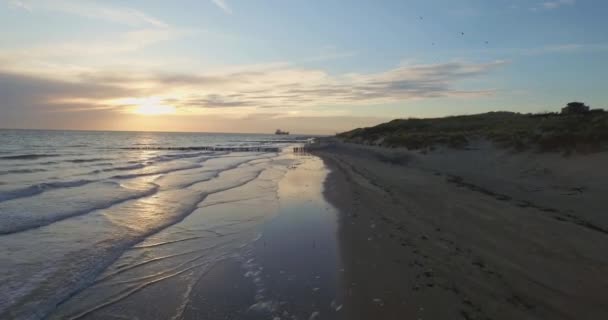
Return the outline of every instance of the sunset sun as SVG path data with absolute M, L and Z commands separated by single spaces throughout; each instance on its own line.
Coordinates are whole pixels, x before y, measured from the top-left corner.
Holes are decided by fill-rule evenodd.
M 176 110 L 175 109 L 174 107 L 170 106 L 163 105 L 147 104 L 143 104 L 135 107 L 133 111 L 134 113 L 142 115 L 159 115 L 174 114 Z
M 123 103 L 134 107 L 129 112 L 140 115 L 149 115 L 147 116 L 159 115 L 176 114 L 176 108 L 170 105 L 163 104 L 162 99 L 155 97 L 151 97 L 147 98 L 132 98 L 121 101 Z

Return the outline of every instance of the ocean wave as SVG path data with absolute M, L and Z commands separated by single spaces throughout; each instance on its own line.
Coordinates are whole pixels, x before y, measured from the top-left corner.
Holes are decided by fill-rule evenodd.
M 36 160 L 41 158 L 52 157 L 57 157 L 62 155 L 56 154 L 23 154 L 21 155 L 2 156 L 1 155 L 0 160 Z
M 188 151 L 220 151 L 243 152 L 280 152 L 282 148 L 271 146 L 261 146 L 256 146 L 193 146 L 171 147 L 124 147 L 119 149 L 128 150 L 165 150 Z
M 46 161 L 48 162 L 36 163 L 36 165 L 51 165 L 58 164 L 58 162 L 54 161 Z
M 32 173 L 48 171 L 46 169 L 38 168 L 32 168 L 30 169 L 16 169 L 0 171 L 0 175 L 15 174 L 23 174 Z
M 47 225 L 68 218 L 89 213 L 93 211 L 107 208 L 120 203 L 152 195 L 158 191 L 158 185 L 151 183 L 144 184 L 140 189 L 132 189 L 113 181 L 103 181 L 95 185 L 89 184 L 90 190 L 75 190 L 71 192 L 60 191 L 55 194 L 48 194 L 43 198 L 35 201 L 46 203 L 46 205 L 27 206 L 33 202 L 26 203 L 23 199 L 0 203 L 0 211 L 3 222 L 0 226 L 0 235 L 19 232 Z M 23 215 L 23 207 L 28 207 L 28 215 Z M 61 198 L 65 202 L 59 201 Z
M 51 224 L 58 219 L 57 211 L 50 208 L 49 204 L 56 203 L 55 207 L 61 210 L 61 222 L 57 222 L 43 229 L 14 234 L 9 237 L 21 237 L 25 240 L 35 236 L 40 239 L 40 243 L 32 243 L 44 248 L 49 237 L 54 237 L 53 231 L 63 232 L 68 230 L 70 234 L 83 234 L 82 241 L 70 242 L 69 245 L 54 247 L 31 268 L 18 274 L 23 280 L 22 286 L 29 286 L 32 290 L 14 297 L 5 314 L 0 309 L 0 315 L 27 315 L 33 309 L 39 316 L 46 317 L 58 305 L 84 288 L 94 284 L 95 278 L 124 252 L 147 237 L 181 221 L 194 212 L 207 196 L 240 187 L 259 178 L 263 171 L 269 168 L 268 163 L 239 167 L 234 171 L 218 169 L 225 173 L 214 182 L 195 184 L 186 188 L 156 191 L 148 196 L 112 204 L 102 210 L 85 212 L 78 199 L 91 200 L 91 196 L 107 198 L 109 189 L 117 195 L 125 192 L 120 188 L 115 188 L 116 181 L 110 181 L 106 184 L 97 183 L 68 190 L 55 190 L 37 199 L 20 199 L 21 203 L 13 202 L 11 211 L 7 211 L 4 206 L 8 203 L 0 203 L 0 218 L 7 212 L 22 212 L 28 203 L 42 207 L 38 210 L 43 213 L 56 212 L 45 220 Z M 132 291 L 126 291 L 94 309 L 72 315 L 77 317 L 118 302 L 155 282 L 146 281 L 136 284 Z M 60 264 L 64 272 L 55 272 L 52 277 L 34 277 L 37 270 L 43 271 Z M 157 281 L 163 281 L 169 276 L 177 276 L 181 273 L 159 275 Z M 147 177 L 136 182 L 129 180 L 127 186 L 152 180 Z M 78 214 L 86 214 L 86 219 L 67 219 Z M 198 268 L 198 264 L 186 268 L 183 272 Z M 32 226 L 35 222 L 29 221 L 21 224 Z M 99 198 L 100 202 L 111 203 L 106 199 Z M 27 307 L 22 303 L 26 298 L 28 302 Z M 72 206 L 70 210 L 65 209 L 66 204 Z M 71 193 L 71 197 L 66 197 L 66 192 Z M 91 203 L 85 203 L 90 209 Z M 28 294 L 35 290 L 36 294 Z M 30 212 L 35 216 L 37 212 Z
M 76 163 L 85 163 L 102 161 L 113 160 L 109 158 L 91 158 L 89 159 L 73 159 L 65 160 L 65 162 Z
M 78 180 L 41 183 L 17 189 L 0 192 L 0 203 L 7 201 L 16 199 L 36 196 L 51 190 L 66 188 L 79 187 L 91 183 L 103 181 L 99 179 L 82 179 Z M 170 173 L 178 171 L 193 169 L 203 167 L 199 164 L 190 164 L 183 166 L 173 167 L 130 174 L 114 175 L 103 179 L 129 179 Z M 142 164 L 120 167 L 97 170 L 87 173 L 84 175 L 96 174 L 104 172 L 125 171 L 142 169 L 146 166 Z
M 104 169 L 95 170 L 88 174 L 94 174 L 104 172 L 123 171 L 133 170 L 138 169 L 144 168 L 145 166 L 144 164 L 138 163 L 140 164 L 136 164 L 127 166 L 116 167 Z
M 155 175 L 164 174 L 175 172 L 177 171 L 188 170 L 203 167 L 199 164 L 191 164 L 185 166 L 174 168 L 169 168 L 157 170 L 153 170 L 148 172 L 140 173 L 127 174 L 121 175 L 117 175 L 110 177 L 113 179 L 127 179 L 139 177 Z
M 180 159 L 192 158 L 202 156 L 209 155 L 213 155 L 216 153 L 210 152 L 199 152 L 195 153 L 188 153 L 168 154 L 162 155 L 155 157 L 151 158 L 150 161 L 157 161 L 161 162 L 166 161 L 170 161 Z
M 115 165 L 111 162 L 102 162 L 98 163 L 95 163 L 95 166 L 110 166 Z
M 56 189 L 61 188 L 66 188 L 77 187 L 93 182 L 92 180 L 81 180 L 68 181 L 54 182 L 50 182 L 42 183 L 26 187 L 19 189 L 12 190 L 4 192 L 0 192 L 0 202 L 21 198 L 34 196 L 42 193 L 48 190 Z
M 194 169 L 202 167 L 202 162 L 227 154 L 223 152 L 215 152 L 213 153 L 179 154 L 163 160 L 157 159 L 160 162 L 166 162 L 179 160 L 184 158 L 200 156 L 200 161 L 193 162 L 191 161 L 183 164 L 166 167 L 159 166 L 155 168 L 154 164 L 159 162 L 150 161 L 145 164 L 141 163 L 142 162 L 131 165 L 101 169 L 97 169 L 81 175 L 83 179 L 71 181 L 45 182 L 17 189 L 4 191 L 0 192 L 0 203 L 6 201 L 20 198 L 36 196 L 50 190 L 65 188 L 78 187 L 89 183 L 101 181 L 104 179 L 131 179 L 141 177 L 172 173 L 174 172 Z M 104 177 L 85 177 L 89 175 L 94 175 L 102 173 L 108 173 L 144 169 L 149 167 L 150 170 L 135 171 L 132 173 L 120 174 Z M 21 171 L 18 173 L 41 172 L 46 169 L 33 169 L 13 169 Z M 231 166 L 221 169 L 225 170 L 234 168 Z M 186 187 L 192 185 L 186 183 Z
M 132 240 L 130 244 L 115 249 L 125 251 L 151 235 L 159 232 L 183 220 L 199 208 L 198 206 L 210 195 L 238 188 L 247 184 L 259 178 L 262 172 L 266 170 L 265 166 L 257 168 L 247 168 L 239 178 L 234 177 L 224 182 L 224 185 L 210 188 L 189 188 L 174 190 L 160 191 L 155 196 L 155 206 L 156 210 L 160 210 L 164 213 L 158 216 L 156 223 L 147 225 L 145 229 L 141 226 L 139 235 L 131 234 Z M 146 276 L 140 279 L 131 279 L 127 282 L 135 284 L 135 290 L 127 292 L 126 296 L 118 295 L 115 300 L 114 298 L 99 306 L 76 315 L 74 318 L 78 318 L 94 312 L 100 308 L 108 306 L 118 302 L 129 296 L 144 287 L 150 284 L 167 279 L 166 272 L 150 276 Z M 122 225 L 132 225 L 134 221 L 135 217 L 125 216 L 120 207 L 114 207 L 111 211 L 104 214 L 107 217 L 114 223 Z M 202 258 L 208 257 L 204 254 L 182 263 L 170 271 L 177 271 L 177 273 L 168 272 L 171 277 L 192 269 L 201 265 L 188 266 L 188 263 L 193 263 Z M 149 204 L 144 197 L 141 201 L 143 206 L 147 207 Z M 129 207 L 137 207 L 136 203 L 130 203 Z M 143 287 L 140 286 L 140 280 L 143 280 Z M 109 273 L 110 278 L 116 274 Z M 183 265 L 186 269 L 181 269 Z

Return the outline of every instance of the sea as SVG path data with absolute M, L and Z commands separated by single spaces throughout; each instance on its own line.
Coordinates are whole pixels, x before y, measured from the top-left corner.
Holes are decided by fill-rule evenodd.
M 262 228 L 282 206 L 281 198 L 300 197 L 306 194 L 296 188 L 308 174 L 292 174 L 295 187 L 284 181 L 286 175 L 302 164 L 311 172 L 322 172 L 322 163 L 309 157 L 294 155 L 291 150 L 306 143 L 311 136 L 248 134 L 75 131 L 17 130 L 0 130 L 0 319 L 53 319 L 108 318 L 177 319 L 192 311 L 191 294 L 202 277 L 221 261 L 230 258 L 239 262 L 244 275 L 251 278 L 254 292 L 247 310 L 264 307 L 270 315 L 279 312 L 276 301 L 269 298 L 259 276 L 263 269 L 253 255 L 252 245 L 262 237 Z M 301 201 L 302 211 L 330 212 L 328 204 L 316 199 Z M 336 249 L 331 247 L 326 260 L 334 259 Z M 318 199 L 321 190 L 317 185 L 312 191 Z M 162 300 L 162 307 L 149 302 Z M 320 229 L 336 227 L 323 223 Z M 327 230 L 326 235 L 333 237 L 333 230 Z M 316 185 L 323 184 L 320 175 Z

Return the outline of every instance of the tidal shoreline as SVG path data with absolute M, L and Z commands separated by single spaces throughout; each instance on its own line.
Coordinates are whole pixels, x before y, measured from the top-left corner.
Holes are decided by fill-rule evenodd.
M 341 263 L 337 238 L 337 212 L 324 198 L 322 190 L 328 171 L 321 159 L 315 156 L 283 152 L 266 165 L 256 178 L 232 189 L 211 195 L 183 220 L 153 235 L 129 249 L 88 286 L 57 307 L 47 318 L 52 319 L 98 319 L 121 318 L 170 319 L 245 319 L 249 320 L 274 319 L 337 319 L 343 304 L 341 293 Z M 255 168 L 256 164 L 246 164 L 237 168 Z
M 432 154 L 363 146 L 330 141 L 312 151 L 323 159 L 332 171 L 325 183 L 325 197 L 340 210 L 339 236 L 344 270 L 345 296 L 344 319 L 598 319 L 608 317 L 608 282 L 602 275 L 608 273 L 608 235 L 604 232 L 608 224 L 600 208 L 606 208 L 604 171 L 600 166 L 608 155 L 602 154 L 565 158 L 560 155 L 518 154 L 482 146 L 477 150 L 440 150 Z
M 608 154 L 600 153 L 566 158 L 558 154 L 516 154 L 482 144 L 466 150 L 440 149 L 429 153 L 357 145 L 325 140 L 309 154 L 286 151 L 275 155 L 228 154 L 207 160 L 207 154 L 179 155 L 204 165 L 150 177 L 159 187 L 160 193 L 31 230 L 3 236 L 6 254 L 0 270 L 8 275 L 28 271 L 19 261 L 32 268 L 56 272 L 47 277 L 22 277 L 28 280 L 44 280 L 44 288 L 13 302 L 19 290 L 0 289 L 0 314 L 11 319 L 98 319 L 119 318 L 172 319 L 328 319 L 332 320 L 385 319 L 600 319 L 608 316 L 607 241 L 608 218 L 605 214 L 608 174 L 603 166 L 608 160 Z M 118 225 L 133 231 L 179 207 L 190 195 L 208 194 L 186 217 L 122 250 L 107 269 L 84 278 L 73 269 L 62 269 L 67 263 L 57 258 L 90 260 L 90 249 L 77 247 L 90 242 L 93 249 L 108 241 L 97 241 L 93 234 L 106 235 Z M 61 277 L 87 282 L 57 305 L 47 300 L 59 296 L 55 288 L 67 288 Z M 56 270 L 43 267 L 51 261 Z M 15 277 L 15 288 L 24 283 Z M 44 245 L 46 250 L 37 249 L 34 244 Z M 171 156 L 166 163 L 174 168 Z

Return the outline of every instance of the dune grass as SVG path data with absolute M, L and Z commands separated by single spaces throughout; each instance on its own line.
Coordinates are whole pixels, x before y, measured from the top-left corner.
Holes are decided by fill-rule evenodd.
M 539 151 L 589 152 L 600 151 L 608 144 L 608 113 L 601 110 L 596 110 L 582 114 L 561 114 L 555 113 L 533 114 L 524 114 L 509 112 L 493 112 L 481 114 L 424 119 L 398 119 L 369 128 L 361 128 L 336 135 L 346 141 L 365 144 L 371 144 L 389 147 L 404 147 L 415 150 L 432 148 L 438 145 L 443 145 L 455 148 L 466 148 L 472 140 L 487 139 L 502 147 L 511 148 L 522 151 L 531 149 Z

